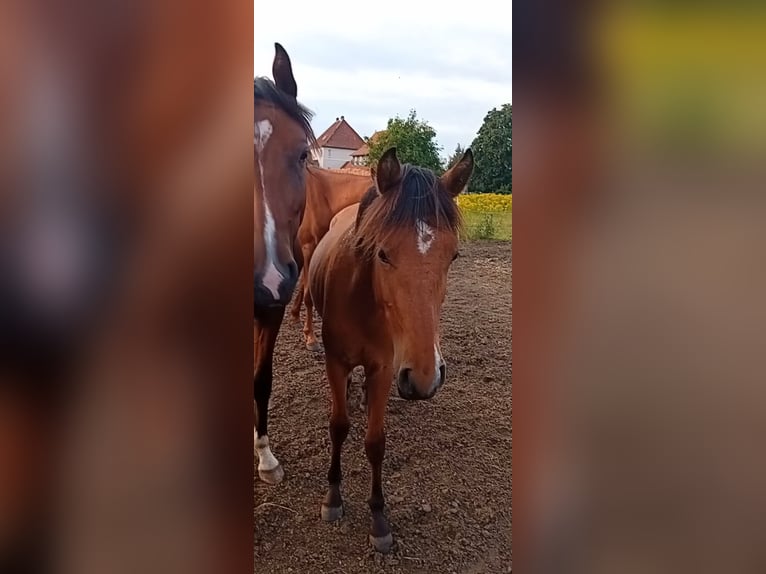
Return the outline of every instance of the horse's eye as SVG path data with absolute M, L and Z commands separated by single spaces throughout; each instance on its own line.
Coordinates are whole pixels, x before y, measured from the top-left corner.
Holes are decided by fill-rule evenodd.
M 308 151 L 304 151 L 301 155 L 300 158 L 300 160 L 302 163 L 307 161 L 308 157 Z
M 386 254 L 382 249 L 379 249 L 377 254 L 380 261 L 388 265 L 392 265 Z

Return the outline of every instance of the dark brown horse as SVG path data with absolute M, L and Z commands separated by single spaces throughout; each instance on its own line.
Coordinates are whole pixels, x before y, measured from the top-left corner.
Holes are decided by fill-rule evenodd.
M 348 208 L 341 212 L 314 252 L 308 275 L 313 300 L 323 321 L 322 333 L 332 400 L 330 431 L 332 446 L 331 464 L 328 474 L 329 490 L 322 504 L 321 516 L 326 521 L 337 521 L 343 514 L 341 491 L 341 450 L 350 426 L 347 410 L 347 379 L 355 365 L 362 365 L 365 369 L 368 406 L 368 422 L 365 444 L 366 453 L 372 468 L 372 486 L 369 504 L 372 514 L 370 541 L 379 552 L 387 552 L 392 544 L 391 531 L 383 513 L 382 469 L 385 447 L 384 417 L 391 385 L 395 378 L 400 397 L 411 400 L 432 398 L 445 381 L 446 367 L 439 346 L 440 314 L 445 295 L 448 270 L 457 256 L 460 213 L 454 199 L 464 188 L 473 169 L 473 154 L 469 149 L 457 164 L 440 178 L 428 169 L 400 164 L 394 147 L 385 153 L 377 166 L 374 185 L 364 197 L 356 210 Z
M 0 30 L 3 48 L 0 52 L 0 246 L 0 572 L 104 572 L 153 568 L 166 572 L 216 567 L 216 571 L 240 570 L 236 539 L 253 516 L 237 493 L 247 495 L 249 463 L 231 449 L 250 422 L 234 412 L 241 399 L 251 350 L 246 312 L 249 305 L 252 168 L 244 146 L 252 102 L 249 97 L 252 32 L 247 30 L 248 4 L 239 1 L 213 7 L 195 0 L 141 0 L 110 3 L 3 2 Z
M 298 278 L 301 252 L 294 250 L 298 230 L 305 207 L 305 176 L 310 144 L 315 140 L 310 124 L 311 113 L 296 101 L 297 89 L 289 57 L 281 45 L 277 44 L 273 67 L 274 83 L 266 78 L 256 78 L 254 85 L 254 146 L 255 168 L 254 207 L 254 340 L 255 344 L 254 393 L 256 412 L 255 448 L 259 458 L 258 472 L 261 479 L 270 484 L 278 484 L 284 476 L 283 469 L 270 450 L 267 428 L 268 406 L 272 388 L 272 365 L 274 345 L 289 301 Z
M 294 321 L 299 322 L 301 305 L 305 302 L 306 314 L 303 330 L 306 342 L 306 346 L 309 350 L 316 351 L 320 348 L 313 331 L 313 304 L 305 277 L 316 246 L 328 230 L 333 217 L 346 207 L 359 202 L 364 194 L 373 183 L 369 176 L 309 166 L 306 187 L 306 210 L 298 232 L 298 241 L 302 252 L 303 264 L 298 285 L 298 291 L 290 313 Z

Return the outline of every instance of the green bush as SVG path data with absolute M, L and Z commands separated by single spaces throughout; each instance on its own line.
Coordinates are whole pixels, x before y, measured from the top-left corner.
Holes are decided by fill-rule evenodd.
M 493 214 L 491 213 L 485 213 L 479 223 L 475 226 L 471 235 L 473 239 L 480 239 L 482 240 L 495 239 L 498 231 Z

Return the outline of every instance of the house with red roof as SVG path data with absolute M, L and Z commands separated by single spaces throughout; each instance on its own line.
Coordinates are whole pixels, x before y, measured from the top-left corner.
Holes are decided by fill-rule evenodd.
M 370 150 L 369 143 L 375 143 L 385 132 L 385 130 L 374 132 L 363 145 L 352 153 L 350 160 L 343 164 L 340 169 L 366 174 L 370 171 L 367 164 Z
M 352 153 L 360 149 L 365 143 L 361 136 L 350 126 L 342 115 L 323 133 L 317 139 L 317 148 L 313 152 L 314 159 L 322 168 L 336 169 L 341 167 L 352 159 Z

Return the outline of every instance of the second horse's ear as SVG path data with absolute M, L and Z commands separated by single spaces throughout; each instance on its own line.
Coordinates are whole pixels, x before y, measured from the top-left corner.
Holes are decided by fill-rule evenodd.
M 275 57 L 273 62 L 272 71 L 275 83 L 278 89 L 295 98 L 297 97 L 297 85 L 293 73 L 289 56 L 283 47 L 279 43 L 275 43 Z
M 459 195 L 465 188 L 474 168 L 473 154 L 470 148 L 465 151 L 461 159 L 451 168 L 440 177 L 441 181 L 448 193 L 453 197 Z
M 401 166 L 396 153 L 396 147 L 391 147 L 383 154 L 378 163 L 374 178 L 379 193 L 384 194 L 398 184 L 401 176 Z

